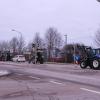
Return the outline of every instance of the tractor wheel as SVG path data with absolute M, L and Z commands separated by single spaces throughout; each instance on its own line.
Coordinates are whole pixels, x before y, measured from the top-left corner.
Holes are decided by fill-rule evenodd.
M 100 61 L 98 59 L 94 59 L 92 63 L 92 68 L 95 69 L 95 70 L 100 69 Z
M 43 58 L 40 59 L 40 64 L 43 64 Z
M 35 64 L 35 60 L 33 60 L 32 63 Z
M 83 69 L 87 68 L 87 64 L 86 61 L 81 61 L 80 63 L 80 67 Z

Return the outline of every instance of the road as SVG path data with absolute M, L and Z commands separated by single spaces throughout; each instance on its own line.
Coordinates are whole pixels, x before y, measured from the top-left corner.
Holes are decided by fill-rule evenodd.
M 98 83 L 96 87 L 96 84 L 94 84 L 98 82 L 94 82 L 93 85 L 88 84 L 88 81 L 87 82 L 85 85 L 81 79 L 82 82 L 76 82 L 77 78 L 76 76 L 84 78 L 86 78 L 86 76 L 86 75 L 88 76 L 87 78 L 89 78 L 93 81 L 94 81 L 93 79 L 97 77 L 98 78 L 99 73 L 100 75 L 100 71 L 95 71 L 87 69 L 85 70 L 80 69 L 78 66 L 74 65 L 63 65 L 51 64 L 37 65 L 19 64 L 11 64 L 13 63 L 8 64 L 0 63 L 0 68 L 1 70 L 4 69 L 11 71 L 12 73 L 11 75 L 0 77 L 0 100 L 23 100 L 21 99 L 28 100 L 99 100 L 100 96 L 100 89 Z M 76 80 L 71 81 L 65 78 L 59 76 L 63 76 L 66 75 L 66 77 L 71 77 L 69 76 L 76 78 Z M 95 81 L 97 81 L 96 78 Z M 44 75 L 43 73 L 44 71 Z M 53 75 L 50 75 L 51 74 Z M 91 76 L 93 77 L 90 77 Z

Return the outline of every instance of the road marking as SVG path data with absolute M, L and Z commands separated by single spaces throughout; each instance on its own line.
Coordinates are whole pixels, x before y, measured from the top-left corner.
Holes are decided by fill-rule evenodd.
M 53 81 L 48 81 L 55 84 L 60 84 L 60 85 L 64 83 L 62 83 Z
M 41 78 L 30 76 L 29 75 L 30 78 L 39 79 Z
M 82 90 L 94 93 L 99 94 L 100 94 L 100 92 L 98 91 L 96 91 L 84 88 L 79 88 Z
M 16 74 L 19 75 L 24 75 L 22 74 Z

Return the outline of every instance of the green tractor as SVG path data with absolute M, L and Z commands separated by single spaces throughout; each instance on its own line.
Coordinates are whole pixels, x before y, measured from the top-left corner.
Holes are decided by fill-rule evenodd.
M 29 63 L 33 62 L 31 63 L 35 64 L 38 63 L 43 64 L 44 62 L 43 53 L 43 49 L 42 49 L 38 46 L 36 44 L 32 44 L 32 47 L 33 51 L 29 60 Z
M 93 49 L 90 47 L 85 47 L 83 48 L 84 54 L 80 62 L 80 67 L 83 69 L 87 68 L 88 66 L 92 69 L 96 69 L 94 70 L 100 69 L 100 55 L 98 54 L 96 54 L 95 49 Z
M 43 50 L 41 49 L 37 49 L 37 54 L 36 63 L 40 62 L 38 63 L 42 64 L 44 63 L 43 54 Z

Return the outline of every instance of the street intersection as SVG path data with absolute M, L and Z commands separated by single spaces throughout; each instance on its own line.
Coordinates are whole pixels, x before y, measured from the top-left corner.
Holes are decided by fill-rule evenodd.
M 87 69 L 84 70 L 79 67 L 79 65 L 69 64 L 41 64 L 43 65 L 37 64 L 37 65 L 25 63 L 20 63 L 4 62 L 0 62 L 0 70 L 7 70 L 13 72 L 9 75 L 1 76 L 0 79 L 0 100 L 23 100 L 21 99 L 28 100 L 99 100 L 100 96 L 100 84 L 99 86 L 100 81 L 99 78 L 100 72 L 99 70 L 95 70 Z

